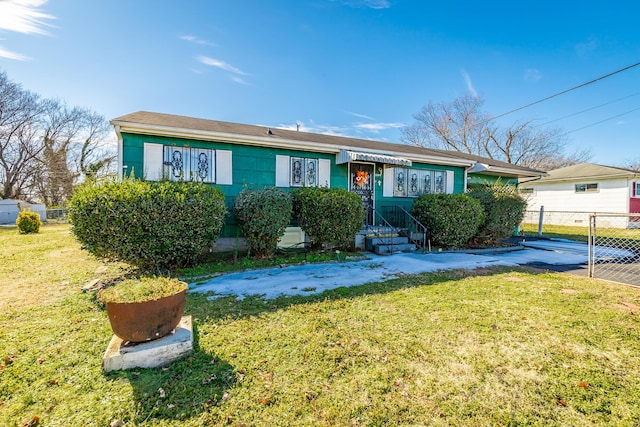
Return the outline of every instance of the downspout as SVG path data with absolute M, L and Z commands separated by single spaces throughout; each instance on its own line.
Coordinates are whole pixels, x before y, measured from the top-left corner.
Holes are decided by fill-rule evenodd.
M 123 140 L 119 125 L 115 125 L 114 127 L 117 137 L 117 158 L 118 178 L 122 180 L 124 176 L 123 153 Z
M 468 181 L 468 170 L 471 166 L 464 168 L 463 179 L 463 192 L 466 193 L 468 189 L 467 187 Z

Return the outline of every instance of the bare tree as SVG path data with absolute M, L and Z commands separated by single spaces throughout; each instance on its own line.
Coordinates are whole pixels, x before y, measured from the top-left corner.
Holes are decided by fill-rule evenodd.
M 39 198 L 49 205 L 62 205 L 70 195 L 75 184 L 84 178 L 98 176 L 108 170 L 115 157 L 115 147 L 109 146 L 105 139 L 109 129 L 108 122 L 100 115 L 88 109 L 75 107 L 71 108 L 59 100 L 44 100 L 9 80 L 5 72 L 0 72 L 0 198 Z
M 0 72 L 0 198 L 21 198 L 27 189 L 28 175 L 35 160 L 44 148 L 37 141 L 40 117 L 43 111 L 43 106 L 38 96 L 28 91 L 23 90 L 21 86 L 10 81 L 5 72 Z
M 442 149 L 454 150 L 499 160 L 518 165 L 545 170 L 563 166 L 588 159 L 591 155 L 586 152 L 566 154 L 565 150 L 566 140 L 561 129 L 553 128 L 539 128 L 534 126 L 531 121 L 518 121 L 505 128 L 501 127 L 492 120 L 490 115 L 482 110 L 484 101 L 480 97 L 467 94 L 450 102 L 435 104 L 431 102 L 414 115 L 415 122 L 403 129 L 403 141 L 419 146 Z

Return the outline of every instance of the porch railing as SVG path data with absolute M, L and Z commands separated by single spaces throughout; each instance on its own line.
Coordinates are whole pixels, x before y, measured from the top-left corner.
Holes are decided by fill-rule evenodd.
M 417 219 L 401 206 L 387 206 L 382 208 L 384 216 L 389 219 L 390 223 L 399 230 L 399 233 L 405 236 L 424 251 L 430 250 L 430 242 L 427 238 L 427 228 Z
M 392 234 L 400 235 L 400 230 L 394 226 L 385 218 L 383 214 L 371 206 L 368 211 L 370 215 L 374 218 L 373 222 L 378 225 L 374 225 L 366 221 L 365 224 L 365 229 L 369 235 L 373 235 L 377 238 L 381 238 L 387 235 Z

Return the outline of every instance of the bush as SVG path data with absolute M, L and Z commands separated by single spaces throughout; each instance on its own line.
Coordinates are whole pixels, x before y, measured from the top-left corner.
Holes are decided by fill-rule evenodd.
M 193 265 L 210 249 L 220 234 L 226 213 L 223 194 L 217 189 L 198 182 L 150 182 L 130 179 L 119 182 L 87 183 L 76 189 L 69 203 L 69 217 L 74 235 L 89 252 L 100 258 L 127 262 L 145 271 L 162 271 Z
M 488 245 L 494 245 L 500 240 L 513 235 L 515 229 L 522 221 L 527 207 L 527 203 L 517 192 L 515 187 L 503 184 L 497 183 L 496 184 L 482 185 L 472 188 L 468 194 L 472 197 L 480 202 L 483 207 L 485 214 L 485 220 L 478 231 L 476 239 L 479 244 Z
M 264 257 L 271 256 L 275 253 L 278 241 L 284 234 L 285 230 L 291 219 L 292 209 L 292 200 L 289 194 L 275 188 L 268 188 L 261 190 L 244 190 L 239 193 L 235 201 L 234 208 L 236 218 L 247 241 L 251 254 Z
M 320 187 L 309 187 L 294 190 L 293 197 L 294 215 L 313 245 L 317 246 L 321 245 L 326 246 L 331 245 L 338 247 L 346 248 L 353 245 L 356 235 L 362 227 L 365 219 L 363 202 L 359 196 L 344 189 Z
M 484 214 L 481 204 L 476 200 L 464 194 L 430 194 L 421 196 L 415 200 L 412 209 L 412 213 L 421 223 L 427 227 L 427 236 L 437 245 L 447 248 L 454 248 L 462 246 L 475 236 L 484 219 Z
M 16 221 L 20 234 L 39 233 L 40 226 L 42 225 L 39 214 L 35 212 L 25 211 L 20 211 Z

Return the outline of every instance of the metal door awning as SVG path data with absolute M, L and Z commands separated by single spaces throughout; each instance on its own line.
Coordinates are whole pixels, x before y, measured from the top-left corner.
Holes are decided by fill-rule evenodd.
M 381 154 L 347 150 L 341 150 L 337 155 L 336 164 L 342 164 L 357 161 L 362 161 L 396 165 L 407 166 L 411 166 L 412 162 L 411 160 L 394 156 Z

